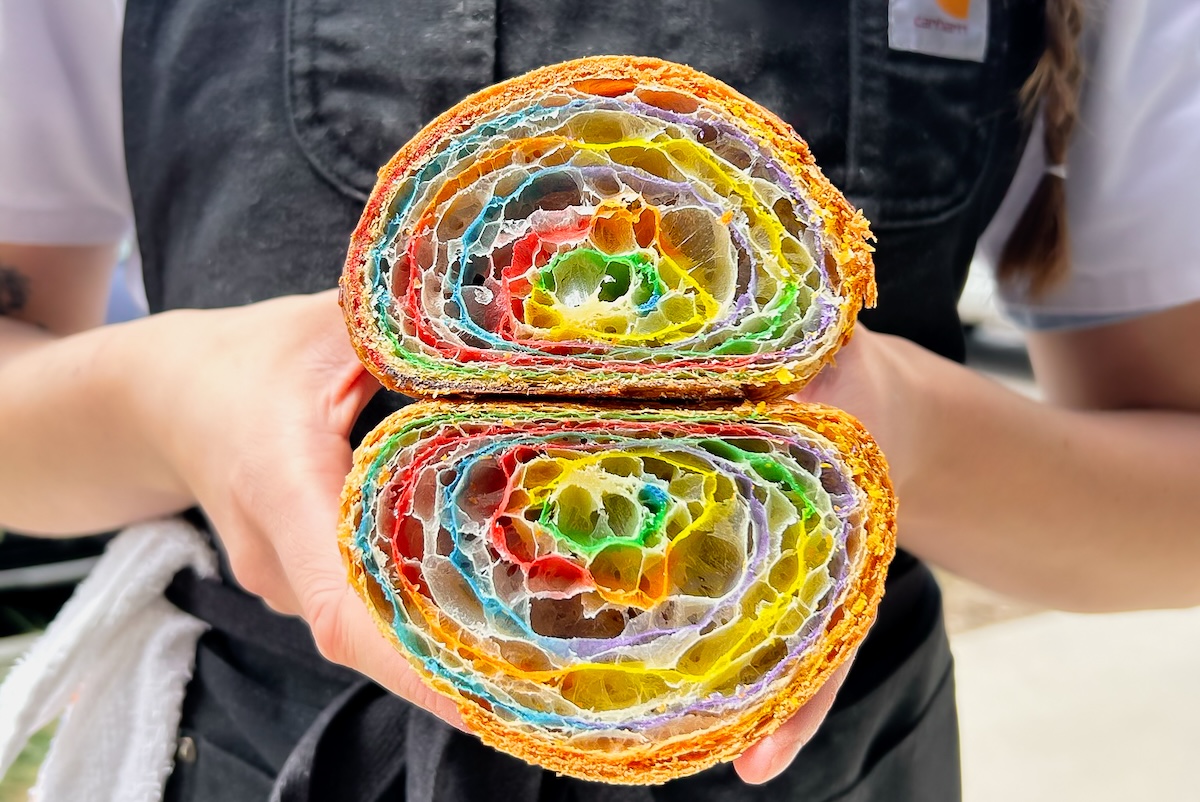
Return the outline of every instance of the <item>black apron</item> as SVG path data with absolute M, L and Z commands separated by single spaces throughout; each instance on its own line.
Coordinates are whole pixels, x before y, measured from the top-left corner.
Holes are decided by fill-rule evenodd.
M 866 324 L 961 361 L 964 347 L 955 305 L 977 239 L 1006 191 L 1024 142 L 1016 94 L 1041 53 L 1043 8 L 1040 0 L 992 0 L 987 58 L 980 64 L 888 49 L 888 0 L 612 0 L 593 4 L 544 0 L 276 0 L 221 4 L 212 0 L 128 0 L 122 64 L 126 155 L 150 308 L 222 307 L 334 286 L 350 236 L 380 166 L 430 118 L 476 89 L 547 63 L 599 53 L 646 54 L 690 64 L 733 85 L 787 120 L 807 139 L 826 174 L 865 212 L 875 230 L 879 308 L 861 316 Z M 872 800 L 936 802 L 960 799 L 957 732 L 951 665 L 936 582 L 924 565 L 901 551 L 891 571 L 879 616 L 825 724 L 781 777 L 759 788 L 740 783 L 729 764 L 654 788 L 607 787 L 555 776 L 490 749 L 319 657 L 303 624 L 273 614 L 234 585 L 179 576 L 168 593 L 173 602 L 214 625 L 201 640 L 180 729 L 185 742 L 167 789 L 170 800 L 516 800 Z M 360 433 L 404 399 L 384 394 L 364 413 Z

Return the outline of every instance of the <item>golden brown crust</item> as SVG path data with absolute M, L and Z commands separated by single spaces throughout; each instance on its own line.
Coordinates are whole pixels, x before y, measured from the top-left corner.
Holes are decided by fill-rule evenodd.
M 685 737 L 623 749 L 603 751 L 581 749 L 507 724 L 445 683 L 432 680 L 415 661 L 413 665 L 431 687 L 455 700 L 466 723 L 483 741 L 534 764 L 581 779 L 620 784 L 653 784 L 694 773 L 722 761 L 730 761 L 781 725 L 809 700 L 859 645 L 872 624 L 883 592 L 887 567 L 895 552 L 896 501 L 883 455 L 865 429 L 848 413 L 822 405 L 784 401 L 771 404 L 745 405 L 720 410 L 728 419 L 749 418 L 770 420 L 817 432 L 835 444 L 855 483 L 863 490 L 870 508 L 865 518 L 865 555 L 858 574 L 851 579 L 841 608 L 833 613 L 823 635 L 796 665 L 790 687 L 767 703 L 706 733 L 702 742 Z M 367 471 L 383 439 L 407 423 L 451 409 L 462 413 L 463 403 L 436 401 L 415 403 L 387 419 L 366 438 L 358 450 L 342 496 L 339 541 L 352 583 L 366 602 L 381 631 L 404 653 L 392 627 L 389 609 L 380 609 L 381 597 L 355 555 L 354 539 L 361 509 L 361 490 Z M 481 415 L 503 416 L 505 405 L 515 409 L 572 409 L 586 415 L 595 411 L 592 407 L 561 404 L 479 404 Z
M 828 265 L 843 301 L 836 324 L 841 345 L 850 338 L 858 311 L 877 302 L 868 222 L 820 172 L 805 142 L 777 116 L 725 84 L 689 67 L 648 57 L 597 56 L 545 67 L 484 89 L 446 111 L 405 144 L 383 168 L 354 233 L 340 284 L 340 297 L 353 345 L 364 365 L 389 389 L 410 395 L 433 396 L 491 392 L 547 394 L 546 388 L 528 377 L 513 376 L 507 386 L 497 387 L 497 381 L 480 381 L 447 376 L 434 379 L 388 352 L 384 341 L 373 332 L 364 285 L 368 251 L 386 228 L 387 211 L 404 175 L 413 165 L 421 163 L 437 143 L 469 128 L 479 119 L 527 97 L 530 85 L 546 90 L 582 83 L 611 84 L 615 93 L 623 92 L 631 82 L 676 88 L 726 107 L 732 117 L 765 134 L 781 160 L 814 201 L 814 210 L 823 220 L 822 238 L 829 249 Z M 651 377 L 641 373 L 608 379 L 588 376 L 582 369 L 577 380 L 555 380 L 552 394 L 650 398 L 771 398 L 797 391 L 831 358 L 836 348 L 829 350 L 818 363 L 791 363 L 714 380 L 709 373 L 702 382 L 668 374 Z

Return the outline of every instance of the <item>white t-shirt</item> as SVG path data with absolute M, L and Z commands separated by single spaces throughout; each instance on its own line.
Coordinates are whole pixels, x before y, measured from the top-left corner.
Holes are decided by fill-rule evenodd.
M 120 242 L 132 229 L 132 212 L 124 160 L 120 84 L 120 47 L 125 0 L 0 0 L 0 241 L 34 244 L 96 244 Z
M 1111 7 L 1095 15 L 1091 32 L 1095 46 L 1083 101 L 1083 113 L 1069 157 L 1068 206 L 1074 259 L 1068 280 L 1036 301 L 1008 292 L 1003 299 L 1007 312 L 1020 322 L 1036 328 L 1079 326 L 1157 311 L 1200 299 L 1200 118 L 1200 2 L 1190 0 L 1111 0 Z M 125 0 L 0 0 L 0 241 L 47 244 L 84 244 L 119 241 L 132 231 L 132 212 L 123 156 L 120 87 L 120 45 Z M 997 253 L 1046 166 L 1038 135 L 1034 135 L 1006 201 L 980 244 L 983 254 Z
M 1067 201 L 1073 264 L 1064 282 L 1036 300 L 1002 287 L 1000 299 L 1006 313 L 1022 326 L 1038 329 L 1071 328 L 1104 323 L 1167 309 L 1200 299 L 1200 81 L 1200 3 L 1195 0 L 1111 0 L 1103 13 L 1094 13 L 1086 36 L 1090 53 L 1080 115 L 1068 157 Z M 1039 129 L 1033 135 L 1007 197 L 980 242 L 980 253 L 992 265 L 1044 172 L 1046 162 Z

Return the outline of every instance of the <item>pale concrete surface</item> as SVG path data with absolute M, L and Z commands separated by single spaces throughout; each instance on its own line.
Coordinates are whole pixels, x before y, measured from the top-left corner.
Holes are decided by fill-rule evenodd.
M 1200 802 L 1200 613 L 1200 609 L 1091 616 L 1046 612 L 953 634 L 951 639 L 956 661 L 966 802 L 1110 802 Z

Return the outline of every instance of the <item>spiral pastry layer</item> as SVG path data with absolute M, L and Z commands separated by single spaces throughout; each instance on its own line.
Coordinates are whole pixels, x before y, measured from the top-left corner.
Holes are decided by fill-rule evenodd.
M 699 410 L 431 402 L 412 404 L 384 421 L 361 445 L 344 492 L 340 543 L 354 582 L 384 631 L 431 686 L 455 700 L 468 724 L 487 742 L 545 768 L 585 779 L 629 783 L 661 782 L 730 759 L 770 732 L 812 696 L 861 638 L 873 619 L 894 545 L 894 500 L 882 456 L 860 425 L 838 409 L 787 402 Z
M 781 120 L 727 86 L 687 67 L 644 58 L 596 57 L 543 68 L 468 97 L 427 126 L 385 166 L 353 238 L 341 284 L 342 300 L 353 340 L 365 364 L 387 386 L 413 395 L 497 393 L 714 398 L 770 397 L 810 379 L 849 335 L 855 314 L 875 299 L 867 223 L 822 176 L 803 141 Z

